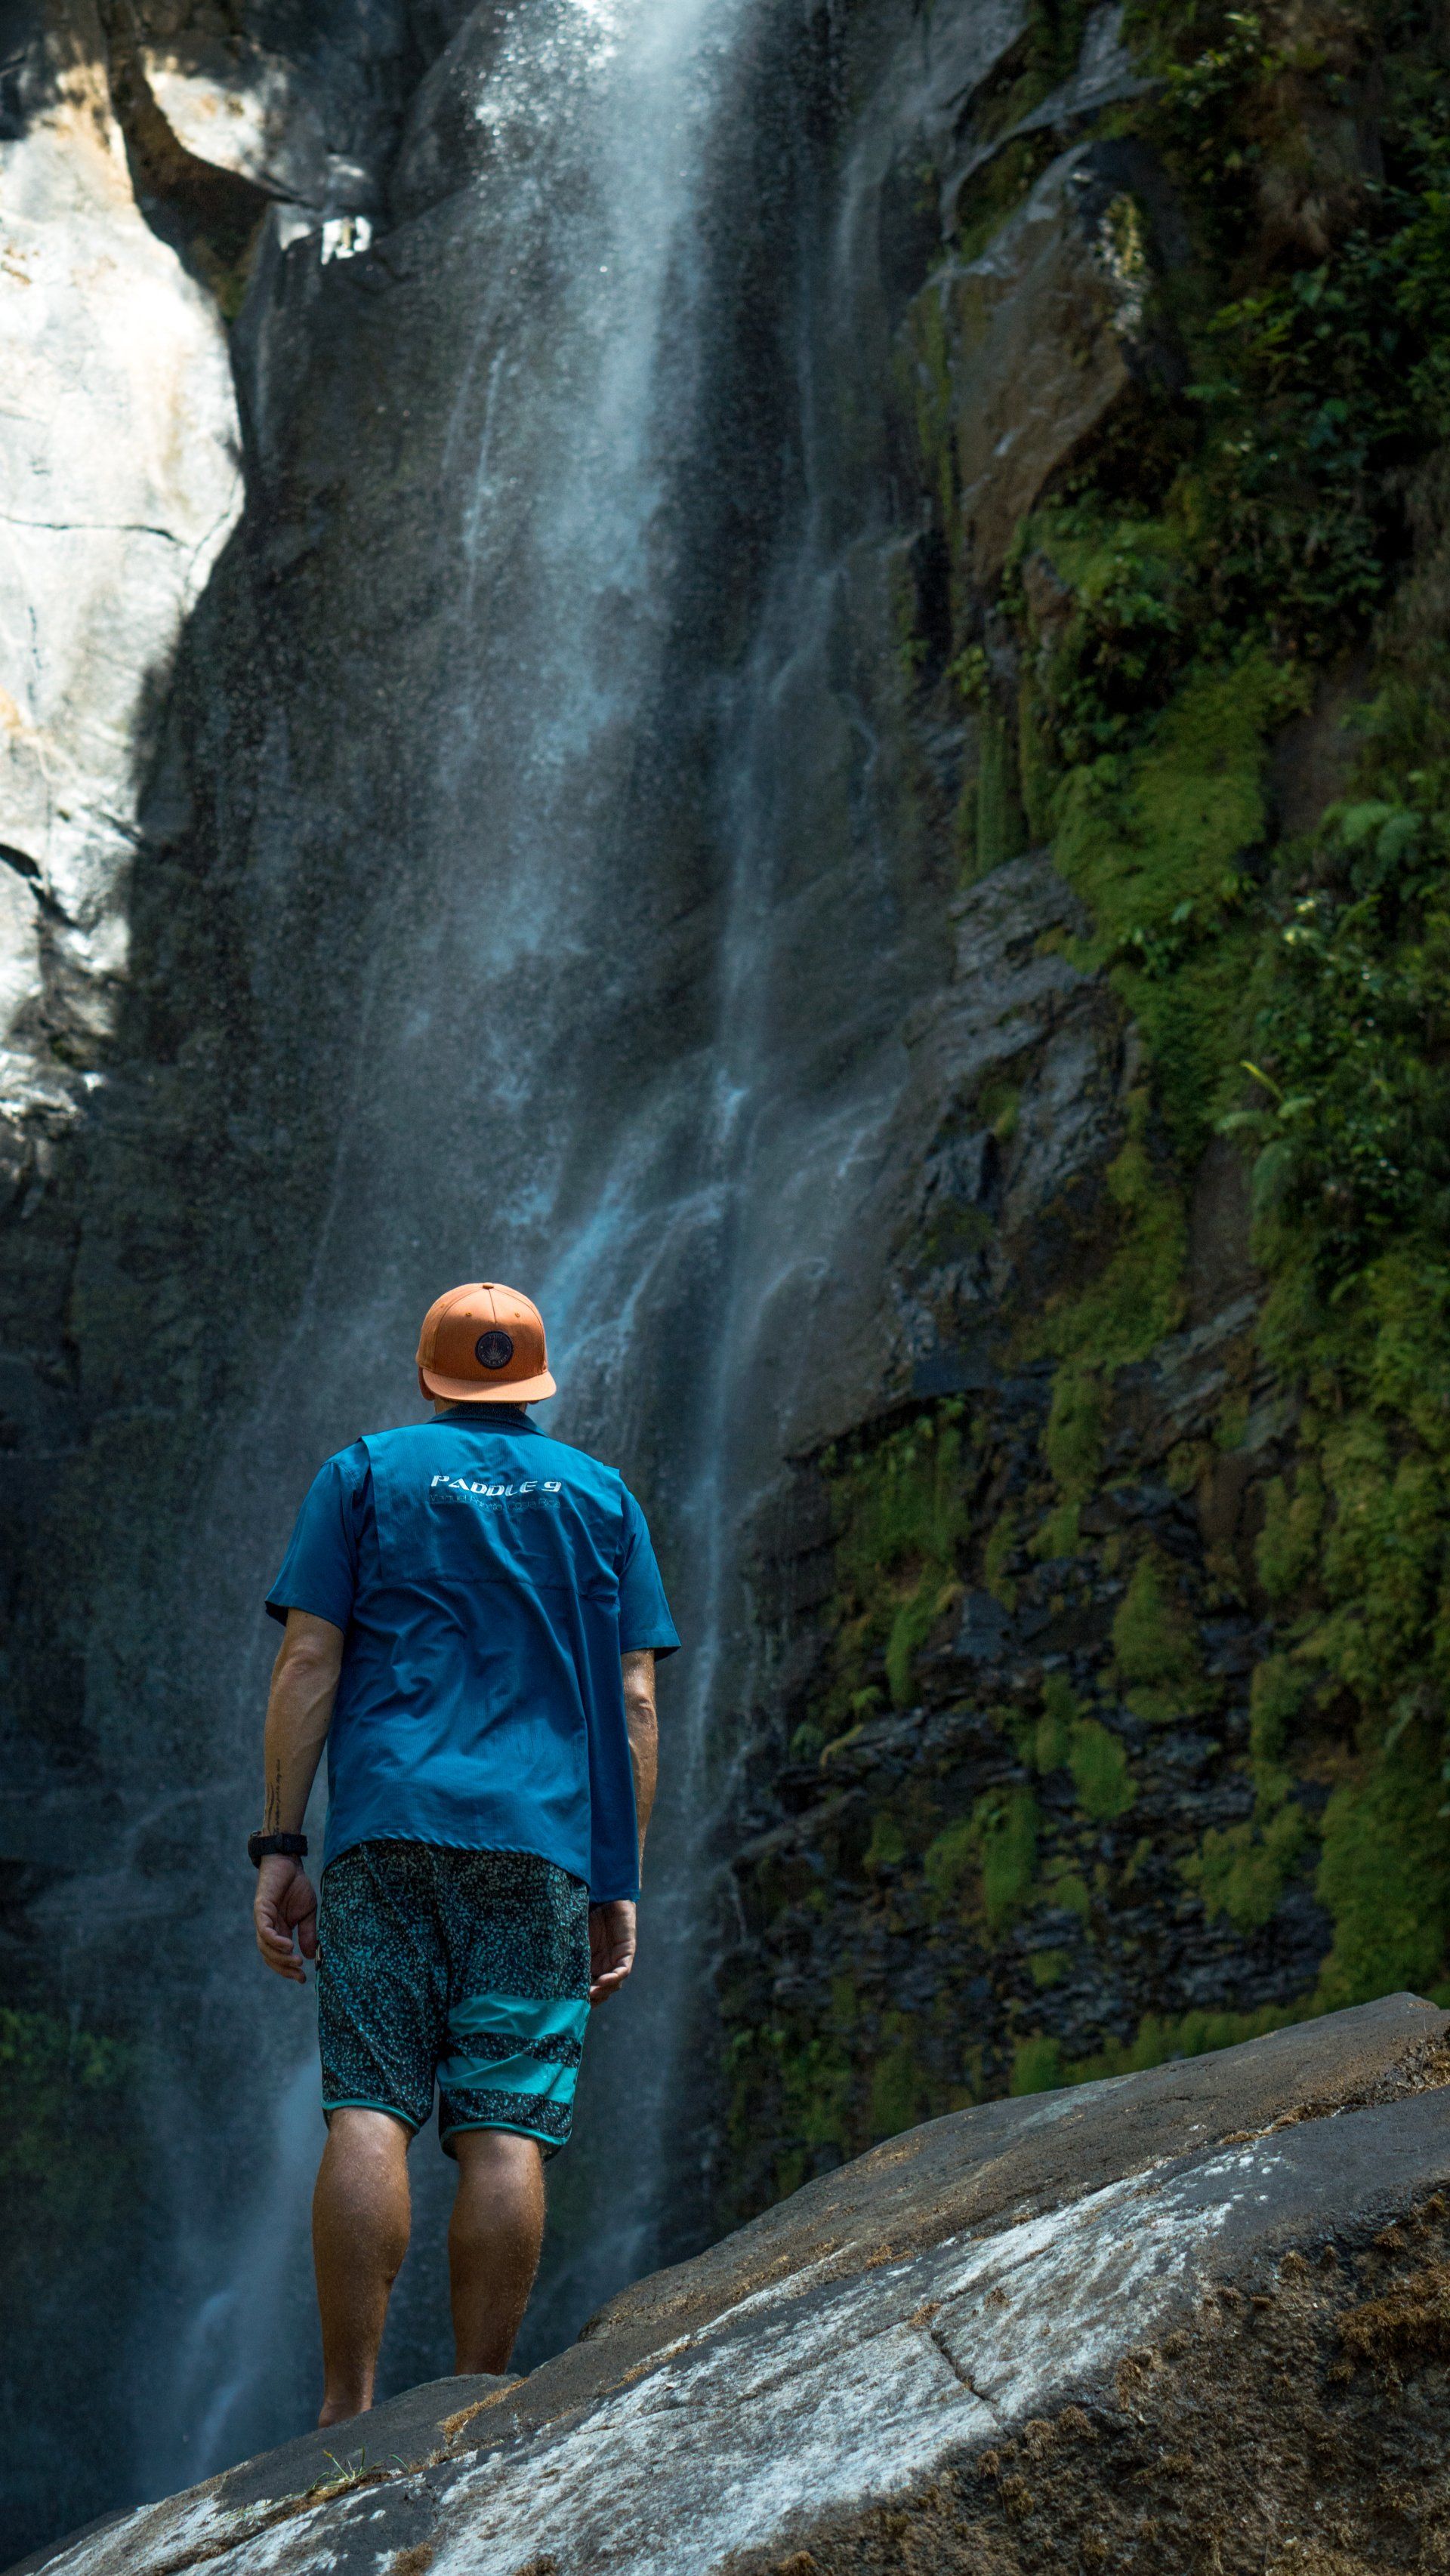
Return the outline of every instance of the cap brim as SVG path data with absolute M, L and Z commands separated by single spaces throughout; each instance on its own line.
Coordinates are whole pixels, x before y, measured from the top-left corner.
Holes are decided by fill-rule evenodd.
M 551 1373 L 546 1370 L 525 1380 L 483 1386 L 476 1380 L 457 1380 L 443 1376 L 420 1366 L 419 1375 L 428 1393 L 435 1398 L 461 1403 L 488 1404 L 516 1403 L 546 1398 L 556 1394 L 556 1383 Z

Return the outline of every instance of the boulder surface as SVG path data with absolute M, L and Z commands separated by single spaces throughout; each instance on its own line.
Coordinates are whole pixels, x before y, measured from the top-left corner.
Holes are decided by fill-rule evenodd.
M 64 1125 L 79 1098 L 74 1069 L 110 1031 L 127 959 L 126 886 L 138 843 L 139 774 L 179 636 L 243 507 L 238 425 L 225 331 L 213 301 L 147 223 L 134 192 L 97 29 L 89 11 L 31 7 L 6 14 L 12 108 L 0 137 L 5 214 L 0 276 L 7 397 L 0 419 L 4 546 L 0 567 L 0 1170 L 11 1178 L 30 1169 L 20 1129 Z
M 1450 2014 L 1403 1994 L 1201 2058 L 1081 2088 L 981 2106 L 919 2127 L 802 2190 L 698 2259 L 647 2279 L 609 2304 L 576 2345 L 523 2380 L 450 2380 L 416 2390 L 325 2436 L 308 2436 L 165 2502 L 117 2516 L 27 2565 L 67 2576 L 176 2576 L 207 2561 L 236 2576 L 323 2570 L 404 2576 L 856 2576 L 856 2571 L 1104 2567 L 1304 2570 L 1306 2576 L 1443 2566 L 1450 2527 L 1450 2475 L 1438 2431 L 1450 2382 Z

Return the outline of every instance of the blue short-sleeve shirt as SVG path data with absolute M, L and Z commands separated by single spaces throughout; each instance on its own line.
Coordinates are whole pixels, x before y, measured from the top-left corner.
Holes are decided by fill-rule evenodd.
M 346 1633 L 329 1743 L 326 1860 L 364 1840 L 385 1839 L 536 1853 L 586 1880 L 596 1903 L 637 1893 L 637 1832 L 619 1658 L 638 1648 L 667 1654 L 679 1646 L 642 1511 L 616 1471 L 545 1435 L 518 1408 L 472 1406 L 359 1440 L 324 1464 L 307 1495 L 266 1607 L 279 1620 L 293 1607 L 330 1621 Z

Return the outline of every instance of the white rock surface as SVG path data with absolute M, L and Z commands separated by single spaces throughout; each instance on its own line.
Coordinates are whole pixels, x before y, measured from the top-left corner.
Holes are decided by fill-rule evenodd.
M 246 2576 L 381 2576 L 410 2562 L 434 2576 L 718 2576 L 856 2565 L 849 2538 L 882 2503 L 930 2518 L 943 2480 L 1073 2406 L 1119 2404 L 1118 2378 L 1154 2365 L 1153 2343 L 1212 2350 L 1227 2299 L 1252 2318 L 1288 2258 L 1307 2277 L 1306 2248 L 1405 2247 L 1419 2208 L 1450 2175 L 1450 2092 L 1443 2083 L 1446 2015 L 1400 1996 L 1198 2062 L 1017 2104 L 993 2104 L 927 2125 L 802 2192 L 705 2256 L 621 2295 L 581 2343 L 521 2382 L 445 2382 L 96 2530 L 40 2561 L 48 2576 L 176 2576 L 203 2561 Z M 1234 2424 L 1214 2425 L 1211 2399 L 1197 2401 L 1201 2442 L 1234 2450 Z M 891 2564 L 961 2566 L 926 2547 Z
M 34 865 L 34 879 L 8 865 L 0 889 L 0 1112 L 13 1119 L 38 1106 L 64 1111 L 75 1094 L 74 1074 L 50 1050 L 58 1021 L 73 1056 L 106 1030 L 126 958 L 126 891 L 150 712 L 161 694 L 181 630 L 239 513 L 242 499 L 236 408 L 224 326 L 211 299 L 145 222 L 136 205 L 92 12 L 53 12 L 51 93 L 20 139 L 0 145 L 0 526 L 0 841 Z

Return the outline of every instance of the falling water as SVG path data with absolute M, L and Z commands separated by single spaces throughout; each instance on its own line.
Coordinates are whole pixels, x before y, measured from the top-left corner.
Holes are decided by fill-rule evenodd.
M 655 1505 L 687 1639 L 709 1630 L 720 1536 L 694 1434 L 710 1408 L 688 1354 L 711 1340 L 723 1214 L 721 1089 L 708 1047 L 656 1029 L 660 907 L 692 908 L 659 859 L 677 786 L 640 777 L 680 604 L 676 487 L 698 415 L 705 280 L 697 217 L 723 69 L 749 0 L 541 0 L 503 25 L 490 59 L 462 66 L 488 152 L 449 216 L 450 400 L 430 424 L 440 505 L 430 582 L 440 605 L 428 635 L 427 736 L 410 783 L 409 870 L 368 920 L 345 1059 L 325 1069 L 340 1091 L 335 1153 L 305 1293 L 223 1462 L 188 1549 L 193 1582 L 218 1605 L 234 1764 L 217 1796 L 241 1826 L 266 1666 L 256 1594 L 312 1466 L 341 1439 L 417 1412 L 408 1359 L 419 1313 L 441 1283 L 479 1273 L 514 1278 L 540 1298 L 563 1393 L 545 1426 L 628 1463 Z M 175 2360 L 161 2389 L 148 2369 L 139 2474 L 156 2490 L 304 2422 L 315 2341 L 306 2319 L 305 2204 L 317 2147 L 310 2030 L 289 1993 L 245 2008 L 280 2113 L 241 2189 L 196 2207 L 186 2184 L 194 2137 L 181 2117 L 172 2187 L 183 2217 Z M 653 2255 L 676 2029 L 684 2006 L 708 1649 L 665 1709 L 672 1728 L 638 1988 L 601 2028 L 582 2093 L 575 2171 L 617 2151 L 617 2105 L 630 2103 L 628 2174 L 594 2178 L 562 2224 L 533 2339 L 556 2339 Z M 395 2381 L 444 2367 L 439 2294 L 418 2265 L 402 2286 L 388 2363 Z M 435 2218 L 444 2176 L 414 2156 L 423 2219 Z M 692 935 L 708 980 L 708 887 Z
M 509 1277 L 540 1298 L 562 1393 L 544 1425 L 623 1465 L 652 1512 L 686 1648 L 662 1687 L 663 1773 L 636 1980 L 590 2038 L 574 2150 L 554 2168 L 550 2244 L 521 2359 L 555 2349 L 601 2299 L 688 2239 L 715 2070 L 695 2062 L 712 1903 L 711 1829 L 754 1687 L 740 1536 L 787 1450 L 821 1431 L 834 1385 L 862 1381 L 855 1231 L 882 1169 L 909 1068 L 899 1029 L 933 927 L 904 862 L 893 597 L 904 541 L 875 503 L 884 348 L 875 271 L 855 236 L 882 135 L 871 127 L 843 173 L 826 171 L 779 76 L 793 17 L 767 0 L 533 0 L 526 11 L 471 21 L 433 103 L 470 118 L 468 182 L 430 195 L 427 115 L 404 147 L 398 224 L 331 294 L 296 406 L 297 482 L 330 492 L 341 418 L 358 443 L 293 615 L 300 637 L 253 765 L 244 914 L 270 1118 L 328 1139 L 292 1192 L 311 1242 L 301 1291 L 271 1306 L 246 1395 L 212 1453 L 165 1594 L 191 1637 L 191 1698 L 209 1712 L 184 1900 L 189 2065 L 158 2082 L 159 2195 L 175 2237 L 134 2337 L 135 2486 L 158 2493 L 305 2423 L 317 2376 L 304 2224 L 316 2142 L 310 2000 L 247 1967 L 234 1854 L 254 1810 L 257 1733 L 269 1648 L 257 1604 L 309 1475 L 330 1449 L 418 1408 L 409 1357 L 419 1315 L 443 1283 L 474 1275 Z M 397 2387 L 448 2367 L 438 2223 L 451 2171 L 425 2134 L 413 2156 L 421 2248 L 399 2282 L 383 2384 Z

